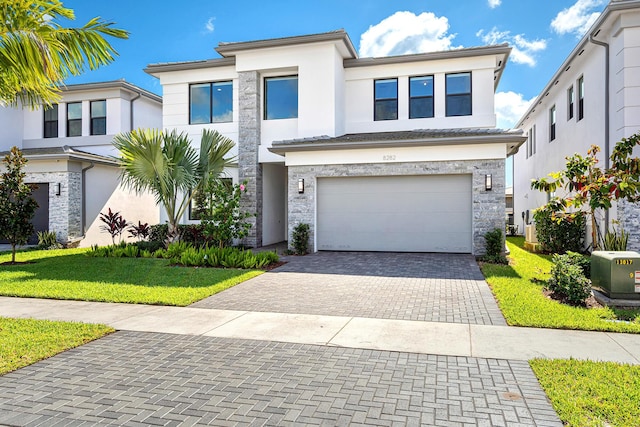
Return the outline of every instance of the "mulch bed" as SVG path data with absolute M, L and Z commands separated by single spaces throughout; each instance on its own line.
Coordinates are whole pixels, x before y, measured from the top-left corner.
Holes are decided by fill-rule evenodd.
M 543 292 L 546 298 L 554 300 L 567 305 L 571 305 L 576 306 L 575 304 L 571 304 L 564 298 L 545 288 Z M 587 309 L 596 308 L 600 308 L 605 307 L 595 299 L 593 295 L 590 295 L 587 299 L 584 304 L 577 305 L 580 307 L 589 308 Z

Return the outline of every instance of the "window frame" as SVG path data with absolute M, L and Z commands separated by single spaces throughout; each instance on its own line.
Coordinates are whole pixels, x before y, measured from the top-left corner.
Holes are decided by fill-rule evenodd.
M 82 102 L 72 102 L 66 104 L 66 114 L 67 112 L 66 123 L 67 126 L 66 131 L 66 136 L 69 137 L 78 137 L 82 136 Z M 69 110 L 71 105 L 80 105 L 80 118 L 78 119 L 70 119 Z M 81 123 L 80 124 L 80 133 L 76 135 L 71 135 L 70 131 L 71 127 L 71 123 L 75 123 L 77 122 Z
M 398 77 L 388 78 L 374 79 L 373 84 L 374 85 L 373 90 L 374 99 L 373 110 L 373 116 L 374 121 L 379 121 L 398 120 Z M 378 98 L 377 91 L 377 82 L 391 82 L 391 81 L 395 82 L 395 98 L 390 97 L 386 98 Z M 384 102 L 395 101 L 395 117 L 391 117 L 379 118 L 377 114 L 378 109 L 377 108 L 378 103 Z
M 204 124 L 227 123 L 233 122 L 233 80 L 219 80 L 215 81 L 194 83 L 189 83 L 189 124 L 192 125 Z M 221 85 L 223 84 L 231 86 L 231 120 L 214 120 L 214 101 L 215 97 L 214 90 L 214 85 Z M 192 88 L 195 86 L 204 86 L 208 86 L 209 91 L 208 110 L 208 121 L 198 122 L 194 122 L 192 117 L 193 107 L 193 99 Z
M 96 100 L 90 101 L 90 136 L 103 135 L 107 135 L 107 105 L 106 98 L 102 100 Z M 98 116 L 94 117 L 94 103 L 104 103 L 104 116 Z M 96 125 L 94 124 L 94 120 L 101 120 L 102 118 L 104 121 L 104 133 L 97 133 L 95 129 L 96 129 Z
M 556 133 L 557 117 L 557 112 L 556 107 L 554 104 L 549 110 L 549 142 L 551 142 L 555 140 L 557 135 Z
M 293 74 L 291 75 L 271 76 L 267 76 L 263 78 L 264 99 L 263 104 L 263 120 L 276 120 L 297 119 L 299 116 L 299 74 Z M 267 82 L 278 79 L 294 79 L 295 77 L 296 83 L 296 112 L 295 117 L 268 117 L 269 113 L 268 109 L 269 97 L 268 86 Z
M 463 72 L 447 73 L 445 75 L 445 117 L 458 117 L 473 116 L 473 77 L 471 71 L 467 71 Z M 448 80 L 449 76 L 461 75 L 465 74 L 469 76 L 469 93 L 461 93 L 449 94 L 449 85 Z M 464 97 L 469 97 L 469 114 L 450 114 L 449 100 L 453 98 L 461 98 Z
M 43 138 L 58 138 L 59 134 L 59 104 L 53 104 L 50 108 L 46 108 L 48 107 L 43 108 Z M 51 111 L 55 109 L 55 120 L 47 120 L 47 112 Z M 50 129 L 54 131 L 52 134 L 48 133 L 46 129 Z M 52 126 L 47 124 L 56 124 Z
M 584 80 L 584 76 L 580 76 L 577 83 L 578 89 L 578 108 L 577 121 L 583 120 L 584 116 L 584 101 L 585 95 Z
M 573 119 L 574 115 L 575 103 L 575 90 L 573 85 L 571 85 L 567 91 L 567 103 L 568 109 L 567 113 L 568 113 L 567 119 L 568 121 L 572 119 Z
M 409 99 L 409 119 L 432 118 L 435 116 L 435 106 L 434 102 L 435 94 L 435 77 L 432 73 L 428 75 L 410 76 L 408 81 Z M 431 78 L 431 95 L 423 96 L 412 96 L 411 91 L 411 84 L 413 79 L 423 79 L 426 78 Z M 412 103 L 413 100 L 427 100 L 427 102 L 430 102 L 431 110 L 431 116 L 414 116 L 413 112 Z

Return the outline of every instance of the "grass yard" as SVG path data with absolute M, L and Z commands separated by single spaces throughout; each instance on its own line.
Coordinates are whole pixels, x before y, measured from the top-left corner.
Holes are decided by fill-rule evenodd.
M 20 368 L 96 339 L 114 331 L 113 329 L 106 326 L 67 322 L 55 322 L 42 320 L 24 319 L 12 319 L 0 317 L 0 375 Z
M 139 258 L 111 258 L 89 257 L 84 254 L 87 249 L 67 249 L 61 250 L 20 252 L 15 261 L 29 263 L 16 265 L 3 265 L 0 269 L 0 295 L 7 296 L 30 297 L 108 302 L 133 303 L 185 306 L 226 289 L 262 273 L 259 271 L 228 269 L 170 267 L 168 260 Z M 10 261 L 10 254 L 1 254 L 0 263 Z
M 530 253 L 523 249 L 524 238 L 509 238 L 508 243 L 510 251 L 511 265 L 503 265 L 483 264 L 482 271 L 495 295 L 501 310 L 509 325 L 533 327 L 621 332 L 640 333 L 640 310 L 626 311 L 607 308 L 594 308 L 590 309 L 565 305 L 545 297 L 542 292 L 543 286 L 538 280 L 546 280 L 552 264 L 549 256 Z M 617 320 L 630 320 L 622 322 Z
M 621 365 L 609 362 L 598 362 L 571 360 L 545 360 L 537 359 L 530 362 L 531 366 L 561 419 L 568 425 L 577 427 L 598 426 L 637 427 L 640 422 L 640 366 Z

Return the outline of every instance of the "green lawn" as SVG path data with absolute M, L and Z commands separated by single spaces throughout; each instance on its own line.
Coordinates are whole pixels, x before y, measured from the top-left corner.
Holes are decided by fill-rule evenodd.
M 85 249 L 66 249 L 46 251 L 26 251 L 18 254 L 17 261 L 30 263 L 17 265 L 3 265 L 0 269 L 0 295 L 59 299 L 185 306 L 261 274 L 260 271 L 225 269 L 171 267 L 168 260 L 136 258 L 110 258 L 88 257 L 84 255 Z M 0 263 L 10 261 L 10 254 L 2 254 L 0 258 Z
M 498 265 L 486 264 L 482 266 L 482 272 L 493 291 L 500 307 L 509 325 L 533 327 L 605 331 L 640 333 L 640 310 L 628 311 L 613 310 L 609 308 L 588 309 L 579 307 L 572 307 L 547 298 L 542 294 L 543 284 L 540 280 L 546 280 L 551 267 L 550 256 L 530 253 L 523 249 L 524 238 L 507 238 L 510 251 L 511 265 Z M 617 322 L 615 320 L 632 320 L 628 322 Z
M 640 366 L 621 365 L 609 362 L 599 362 L 568 360 L 545 360 L 537 359 L 530 362 L 531 366 L 561 419 L 568 425 L 577 427 L 596 426 L 637 427 L 640 423 Z
M 73 348 L 111 333 L 113 329 L 106 326 L 67 322 L 56 322 L 28 319 L 10 319 L 0 317 L 0 375 L 20 368 L 52 356 L 67 349 Z

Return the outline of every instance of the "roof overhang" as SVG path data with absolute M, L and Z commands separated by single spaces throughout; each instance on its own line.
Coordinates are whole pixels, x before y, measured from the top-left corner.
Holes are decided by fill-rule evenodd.
M 162 103 L 162 97 L 125 81 L 126 80 L 114 80 L 116 81 L 111 81 L 91 83 L 84 83 L 59 86 L 62 93 L 68 93 L 82 91 L 113 89 L 120 89 L 134 94 L 138 94 L 146 97 L 158 103 Z
M 211 68 L 233 66 L 235 66 L 236 61 L 234 56 L 227 58 L 221 58 L 205 60 L 182 62 L 159 63 L 148 65 L 143 71 L 153 76 L 157 73 L 176 71 L 191 70 Z
M 64 147 L 41 148 L 29 148 L 20 150 L 26 159 L 36 161 L 40 160 L 44 161 L 49 160 L 61 160 L 74 161 L 118 167 L 119 165 L 118 161 L 114 158 L 81 151 L 65 145 Z M 1 152 L 1 157 L 9 153 L 7 152 Z

